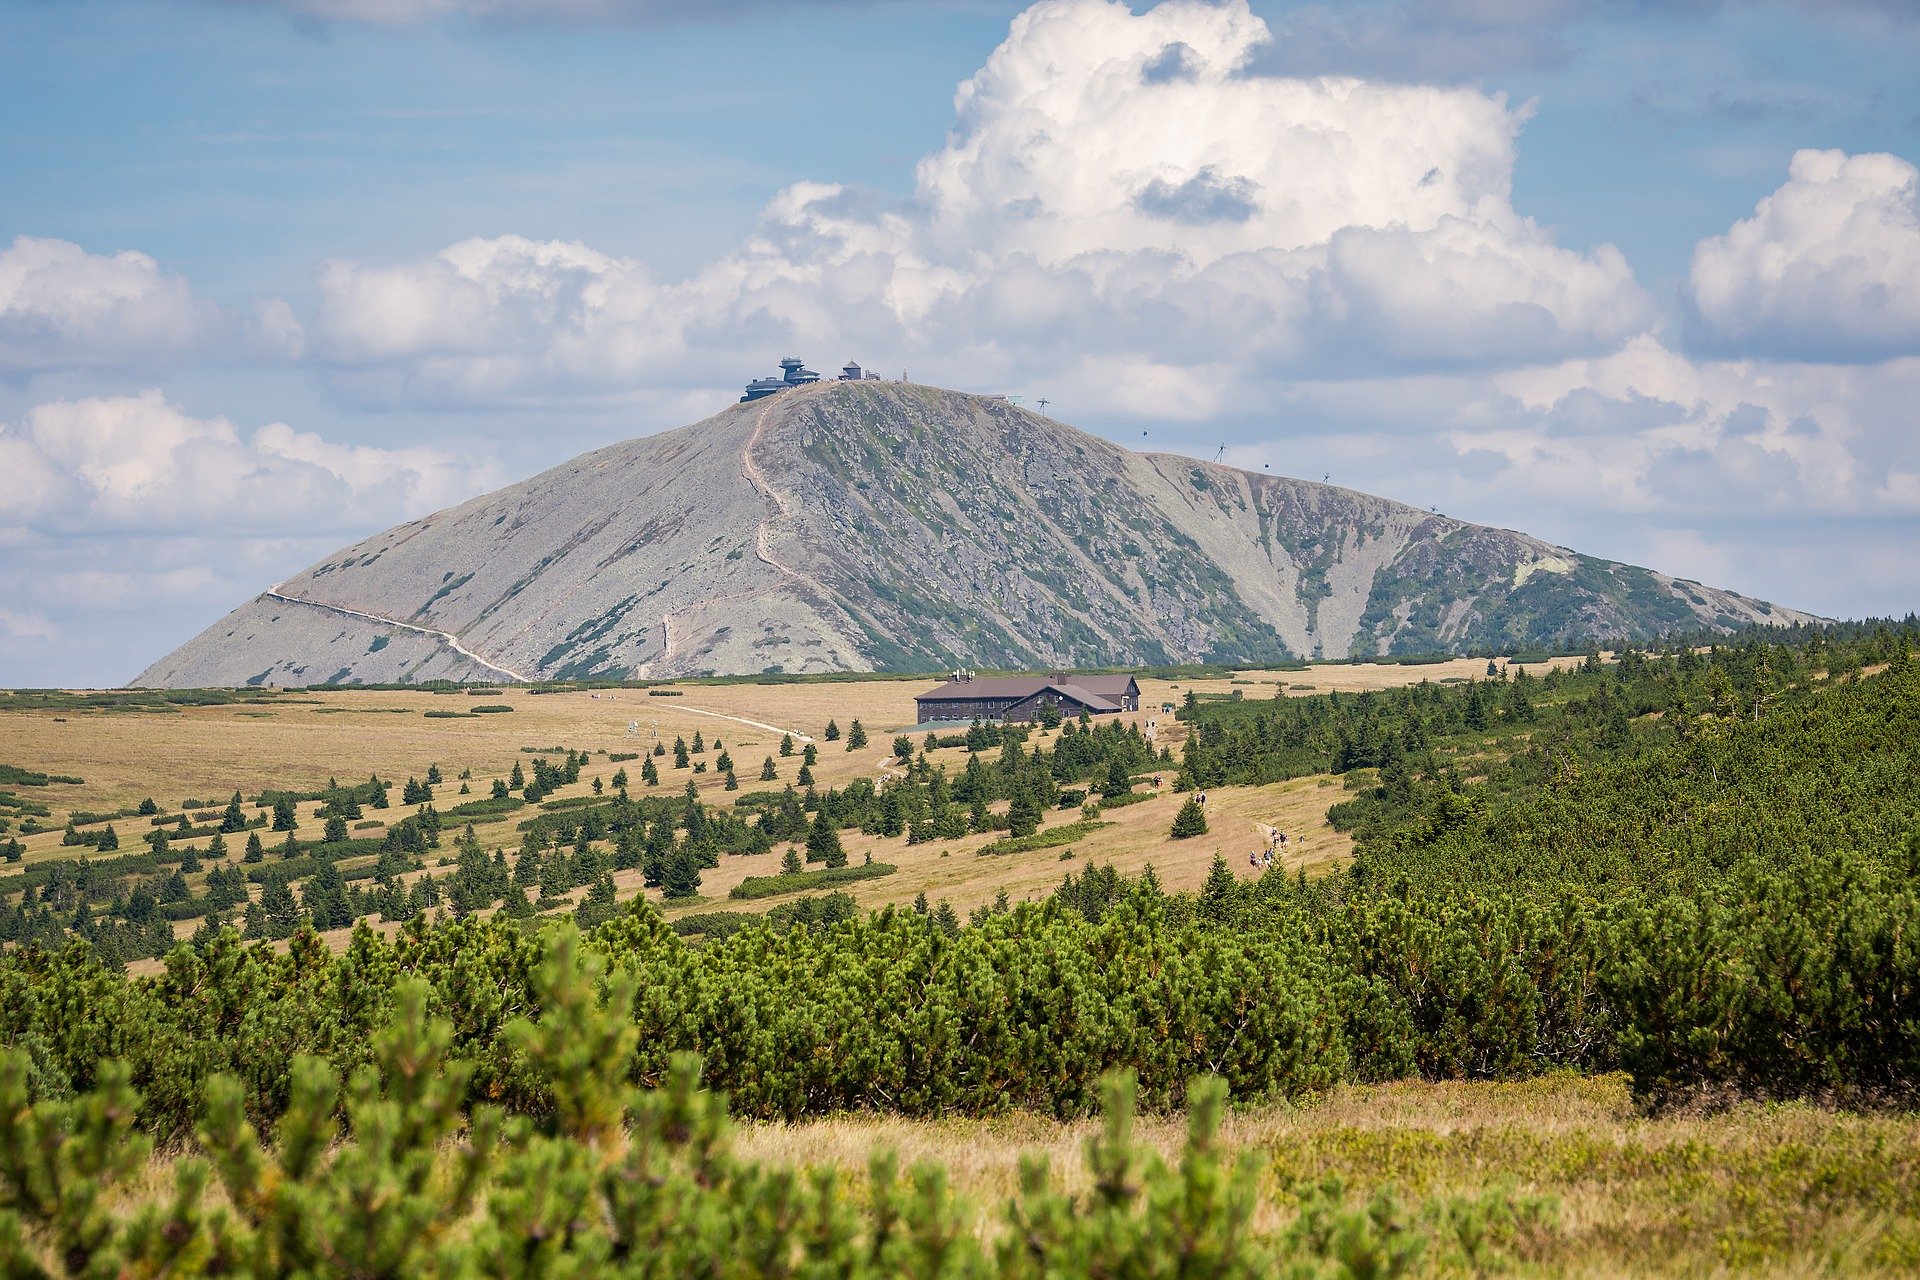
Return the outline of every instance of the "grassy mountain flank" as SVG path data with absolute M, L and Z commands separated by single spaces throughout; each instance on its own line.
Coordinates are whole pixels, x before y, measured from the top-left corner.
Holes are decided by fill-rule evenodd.
M 520 483 L 348 546 L 238 609 L 140 675 L 134 684 L 175 687 L 446 679 L 549 678 L 1168 663 L 1551 644 L 1681 629 L 1806 620 L 1805 614 L 1343 489 L 1160 454 L 1139 454 L 995 399 L 906 383 L 828 383 L 730 409 L 691 426 L 595 451 Z

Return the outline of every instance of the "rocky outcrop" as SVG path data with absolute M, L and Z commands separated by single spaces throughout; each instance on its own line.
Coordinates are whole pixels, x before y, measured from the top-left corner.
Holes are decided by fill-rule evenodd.
M 595 451 L 506 489 L 386 531 L 331 556 L 251 601 L 142 673 L 135 684 L 173 686 L 686 675 L 700 673 L 1117 665 L 1552 644 L 1598 637 L 1807 619 L 1805 614 L 1340 488 L 1227 468 L 1174 455 L 1137 454 L 995 399 L 894 382 L 826 383 L 731 408 L 695 425 Z

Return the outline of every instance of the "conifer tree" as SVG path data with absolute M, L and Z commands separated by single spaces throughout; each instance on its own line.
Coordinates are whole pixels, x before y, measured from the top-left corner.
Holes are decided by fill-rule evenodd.
M 315 928 L 323 930 L 344 927 L 353 923 L 353 913 L 347 897 L 345 882 L 337 864 L 328 859 L 307 882 L 303 894 L 303 905 Z
M 1189 796 L 1179 811 L 1172 825 L 1170 834 L 1173 838 L 1182 839 L 1206 834 L 1209 829 L 1204 808 L 1199 803 L 1197 797 Z
M 777 779 L 777 770 L 773 757 L 770 755 L 765 758 L 759 774 L 759 781 L 772 781 Z
M 257 831 L 250 831 L 243 855 L 243 861 L 248 864 L 261 862 L 265 853 Z
M 823 733 L 824 740 L 831 742 L 839 740 L 841 736 L 841 732 L 836 722 L 832 719 L 830 719 Z
M 836 828 L 824 809 L 817 812 L 809 830 L 807 841 L 807 862 L 823 862 L 829 868 L 844 867 L 847 863 L 847 858 Z
M 797 846 L 789 845 L 784 853 L 781 864 L 781 870 L 783 874 L 791 875 L 798 874 L 805 869 Z
M 641 779 L 647 786 L 657 786 L 659 782 L 659 774 L 651 756 L 643 759 L 641 769 Z
M 696 895 L 701 884 L 700 865 L 697 855 L 683 844 L 667 857 L 663 883 L 663 895 L 669 899 L 684 898 Z
M 1228 923 L 1239 894 L 1239 884 L 1223 857 L 1216 852 L 1198 900 L 1198 910 L 1201 918 L 1213 924 L 1220 925 Z
M 791 733 L 784 734 L 779 749 L 779 754 L 783 757 L 790 757 L 794 752 L 794 743 Z
M 854 719 L 851 723 L 847 739 L 847 751 L 853 751 L 865 748 L 868 743 L 868 737 L 860 720 Z
M 1030 791 L 1023 786 L 1013 797 L 1008 813 L 1010 835 L 1017 837 L 1032 835 L 1038 828 L 1041 816 L 1039 808 Z

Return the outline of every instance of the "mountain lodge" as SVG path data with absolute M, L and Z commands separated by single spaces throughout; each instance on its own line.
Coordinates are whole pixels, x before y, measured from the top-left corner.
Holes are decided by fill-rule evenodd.
M 1022 722 L 1035 720 L 1042 705 L 1051 703 L 1065 716 L 1076 716 L 1083 711 L 1095 715 L 1138 710 L 1140 690 L 1133 676 L 1062 673 L 1040 676 L 976 677 L 964 671 L 943 685 L 916 698 L 919 722 L 990 720 Z

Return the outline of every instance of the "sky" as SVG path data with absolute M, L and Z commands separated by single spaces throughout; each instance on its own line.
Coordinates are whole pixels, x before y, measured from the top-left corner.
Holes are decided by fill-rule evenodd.
M 1920 609 L 1920 33 L 1920 0 L 1362 0 L 1358 3 L 864 0 L 0 0 L 0 687 L 116 685 L 255 594 L 340 546 L 609 443 L 708 417 L 788 353 L 830 371 L 850 359 L 921 382 L 1009 395 L 1114 441 L 1336 483 L 1840 618 Z

